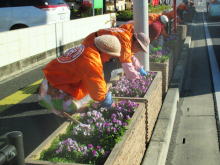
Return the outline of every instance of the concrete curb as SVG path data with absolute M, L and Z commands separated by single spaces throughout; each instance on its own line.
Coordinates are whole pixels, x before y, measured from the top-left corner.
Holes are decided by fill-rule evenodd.
M 193 24 L 196 16 L 196 12 L 195 14 L 192 23 L 189 23 L 188 26 L 187 36 L 184 42 L 183 49 L 181 53 L 172 78 L 168 91 L 166 95 L 156 124 L 148 147 L 143 159 L 142 164 L 143 165 L 163 165 L 166 163 L 166 159 L 169 147 L 171 137 L 174 123 L 177 109 L 177 103 L 178 103 L 183 80 L 186 66 L 190 47 L 191 43 L 191 37 L 193 32 L 194 26 Z

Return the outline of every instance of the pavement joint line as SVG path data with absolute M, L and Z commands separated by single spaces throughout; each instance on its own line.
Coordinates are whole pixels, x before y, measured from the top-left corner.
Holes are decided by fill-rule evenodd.
M 32 84 L 22 89 L 7 97 L 1 100 L 0 101 L 0 113 L 4 111 L 18 103 L 35 93 L 37 90 L 37 89 L 43 80 L 44 79 L 41 79 Z
M 206 40 L 208 50 L 208 54 L 209 56 L 211 69 L 213 81 L 214 89 L 215 90 L 214 92 L 216 103 L 217 112 L 218 118 L 218 125 L 220 125 L 220 94 L 220 74 L 219 69 L 216 58 L 214 51 L 212 42 L 206 21 L 204 14 L 204 12 L 202 12 L 203 16 L 204 26 L 205 30 Z M 216 76 L 213 76 L 214 75 Z

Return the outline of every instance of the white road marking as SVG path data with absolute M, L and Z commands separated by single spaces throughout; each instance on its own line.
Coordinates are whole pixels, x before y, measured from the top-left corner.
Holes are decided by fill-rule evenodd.
M 220 93 L 220 73 L 216 58 L 214 51 L 212 42 L 208 28 L 208 26 L 205 19 L 204 13 L 203 12 L 204 28 L 205 28 L 206 40 L 208 51 L 210 62 L 211 69 L 212 73 L 213 82 L 214 86 L 214 92 L 216 104 L 216 106 L 218 114 L 218 124 L 220 124 Z

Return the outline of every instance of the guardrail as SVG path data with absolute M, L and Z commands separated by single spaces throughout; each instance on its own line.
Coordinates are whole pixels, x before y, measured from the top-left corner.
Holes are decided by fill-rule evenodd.
M 15 132 L 11 132 L 6 135 L 7 143 L 9 145 L 7 145 L 3 148 L 0 150 L 0 165 L 2 165 L 7 162 L 11 165 L 25 165 L 24 149 L 23 144 L 23 136 L 21 132 L 19 131 L 13 131 Z

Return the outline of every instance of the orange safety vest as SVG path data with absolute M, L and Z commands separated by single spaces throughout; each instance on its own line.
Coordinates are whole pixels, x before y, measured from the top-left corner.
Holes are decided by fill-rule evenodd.
M 100 102 L 104 100 L 106 96 L 107 92 L 107 86 L 103 76 L 103 66 L 101 58 L 99 52 L 94 43 L 91 44 L 81 45 L 74 48 L 70 49 L 60 57 L 52 61 L 47 65 L 43 71 L 47 80 L 53 87 L 61 90 L 70 94 L 77 100 L 84 98 L 88 93 L 93 100 Z
M 128 30 L 130 33 L 134 33 L 134 21 L 132 20 L 127 22 L 126 22 L 120 26 L 118 27 L 121 28 Z
M 162 14 L 151 13 L 147 14 L 149 15 L 149 21 L 148 19 L 149 23 L 149 24 L 155 21 L 161 22 L 160 21 L 160 19 L 159 19 L 161 15 Z M 166 37 L 167 35 L 163 25 L 161 27 L 161 33 L 163 37 Z
M 163 14 L 161 15 L 166 15 L 170 21 L 171 20 L 174 19 L 174 11 L 172 10 L 170 11 L 161 13 Z M 179 18 L 178 17 L 178 22 L 181 23 L 183 21 Z
M 121 44 L 121 54 L 119 58 L 120 62 L 123 63 L 129 63 L 133 62 L 131 60 L 132 53 L 131 51 L 133 40 L 133 34 L 126 30 L 121 28 L 109 28 L 105 29 L 101 29 L 96 32 L 92 33 L 88 36 L 86 37 L 82 43 L 83 44 L 89 43 L 93 43 L 95 38 L 95 37 L 105 35 L 112 35 L 116 36 L 119 40 Z
M 188 8 L 186 4 L 184 3 L 180 3 L 178 7 L 180 9 L 183 11 L 186 10 L 188 13 Z

